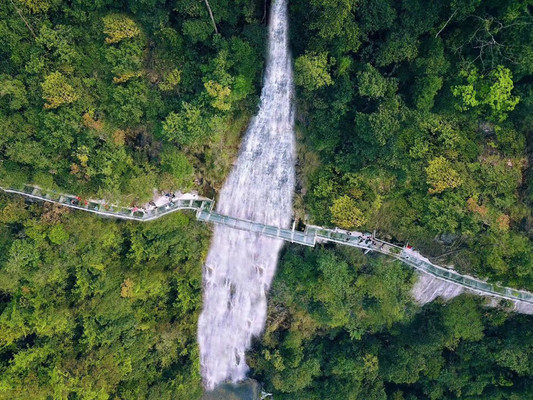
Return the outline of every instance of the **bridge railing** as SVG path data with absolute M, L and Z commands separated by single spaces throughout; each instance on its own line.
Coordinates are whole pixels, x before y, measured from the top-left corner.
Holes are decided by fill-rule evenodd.
M 470 276 L 461 274 L 453 270 L 438 266 L 410 252 L 402 251 L 400 259 L 410 265 L 422 271 L 442 279 L 453 282 L 460 285 L 478 292 L 486 293 L 513 300 L 520 300 L 533 304 L 533 294 L 528 292 L 515 289 L 499 285 L 500 284 L 486 282 Z
M 373 251 L 385 254 L 396 258 L 404 262 L 421 271 L 441 279 L 455 283 L 466 288 L 474 291 L 512 300 L 518 300 L 533 304 L 533 294 L 529 292 L 519 290 L 507 287 L 494 283 L 489 283 L 470 276 L 461 274 L 453 270 L 433 264 L 428 260 L 410 249 L 393 244 L 376 238 L 371 233 L 351 232 L 339 230 L 335 230 L 318 227 L 314 227 L 318 240 L 328 241 L 359 248 L 369 251 Z
M 84 199 L 78 196 L 68 194 L 60 193 L 54 190 L 48 190 L 32 185 L 26 185 L 16 188 L 6 188 L 0 187 L 4 192 L 20 194 L 26 197 L 44 201 L 63 205 L 71 208 L 90 212 L 105 216 L 128 220 L 147 221 L 153 220 L 178 210 L 188 209 L 196 211 L 201 210 L 211 210 L 213 205 L 213 201 L 209 199 L 201 197 L 195 198 L 179 198 L 172 200 L 165 204 L 148 209 L 143 209 L 136 207 L 126 207 L 108 203 L 102 200 Z

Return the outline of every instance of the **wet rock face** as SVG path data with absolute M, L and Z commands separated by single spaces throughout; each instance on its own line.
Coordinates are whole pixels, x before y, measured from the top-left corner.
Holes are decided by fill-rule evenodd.
M 265 324 L 267 303 L 266 298 L 275 270 L 279 252 L 283 244 L 281 240 L 223 226 L 216 226 L 211 246 L 205 263 L 203 280 L 204 288 L 203 309 L 198 322 L 198 340 L 200 351 L 201 372 L 207 389 L 213 389 L 223 382 L 238 382 L 245 378 L 248 367 L 245 360 L 245 351 L 250 348 L 252 337 L 261 334 Z M 272 5 L 270 19 L 268 57 L 260 108 L 245 134 L 236 164 L 222 190 L 217 205 L 217 210 L 220 214 L 280 227 L 289 228 L 292 214 L 292 201 L 295 183 L 295 158 L 292 67 L 288 46 L 288 21 L 286 0 L 277 0 Z
M 495 131 L 494 128 L 494 124 L 491 123 L 487 121 L 483 121 L 479 123 L 479 130 L 486 136 L 490 136 L 494 135 Z
M 420 273 L 417 282 L 413 288 L 413 296 L 416 302 L 422 305 L 432 301 L 439 297 L 448 300 L 465 292 L 465 290 L 462 286 L 453 284 L 453 283 L 442 280 L 428 274 Z
M 445 233 L 440 235 L 439 240 L 441 243 L 447 246 L 449 246 L 453 244 L 459 237 L 459 235 L 449 233 Z

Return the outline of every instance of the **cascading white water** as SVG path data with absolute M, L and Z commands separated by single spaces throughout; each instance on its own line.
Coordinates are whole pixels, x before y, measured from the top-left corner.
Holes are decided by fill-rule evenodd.
M 250 348 L 252 336 L 260 335 L 265 323 L 267 306 L 266 295 L 274 274 L 282 241 L 217 225 L 204 268 L 204 302 L 198 325 L 198 337 L 202 375 L 207 388 L 212 389 L 221 382 L 228 381 L 235 382 L 244 379 L 248 368 L 245 361 L 245 351 Z M 275 0 L 271 7 L 267 65 L 259 112 L 248 128 L 236 164 L 219 196 L 217 211 L 222 214 L 282 227 L 288 227 L 291 221 L 294 184 L 294 118 L 292 104 L 293 89 L 291 60 L 288 48 L 288 20 L 286 0 Z

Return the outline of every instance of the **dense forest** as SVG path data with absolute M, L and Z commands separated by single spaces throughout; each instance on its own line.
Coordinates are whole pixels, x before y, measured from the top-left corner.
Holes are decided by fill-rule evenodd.
M 474 296 L 461 296 L 445 304 L 434 302 L 420 310 L 409 297 L 414 277 L 412 271 L 398 262 L 392 262 L 381 257 L 366 258 L 358 250 L 332 249 L 305 250 L 299 247 L 290 247 L 284 257 L 272 289 L 268 322 L 265 334 L 250 358 L 254 374 L 277 399 L 321 400 L 326 399 L 378 399 L 411 400 L 474 399 L 493 400 L 533 398 L 533 317 L 512 315 L 502 310 L 483 307 L 483 300 Z
M 299 175 L 295 211 L 300 221 L 374 231 L 393 241 L 408 241 L 440 263 L 453 263 L 459 271 L 533 291 L 533 133 L 533 2 L 529 0 L 290 0 L 291 46 L 295 70 Z M 61 0 L 0 0 L 0 186 L 16 186 L 26 182 L 129 204 L 149 200 L 153 188 L 195 190 L 214 197 L 230 169 L 243 132 L 256 109 L 261 86 L 269 1 Z M 194 221 L 193 214 L 174 214 L 147 224 L 118 222 L 0 194 L 0 399 L 197 399 L 202 394 L 195 326 L 201 306 L 201 266 L 209 245 L 210 229 Z M 485 299 L 464 295 L 445 304 L 438 301 L 420 308 L 409 296 L 416 276 L 410 268 L 380 257 L 328 246 L 306 249 L 292 245 L 285 248 L 271 293 L 267 329 L 248 356 L 252 373 L 276 399 L 533 399 L 533 318 L 483 306 Z
M 244 2 L 232 4 L 212 4 L 219 34 L 215 35 L 205 4 L 195 1 L 182 1 L 167 5 L 160 1 L 114 1 L 2 0 L 0 11 L 0 131 L 0 180 L 4 185 L 15 186 L 23 182 L 126 202 L 145 201 L 151 198 L 153 185 L 163 189 L 194 188 L 208 194 L 224 180 L 237 149 L 239 137 L 256 106 L 263 63 L 265 27 L 261 22 L 263 12 Z
M 384 236 L 404 242 L 408 240 L 441 263 L 451 262 L 462 271 L 518 287 L 533 289 L 533 176 L 530 171 L 533 123 L 533 93 L 531 84 L 533 71 L 533 4 L 529 1 L 453 1 L 449 2 L 361 0 L 355 4 L 350 1 L 296 1 L 292 2 L 295 69 L 302 147 L 302 180 L 306 181 L 304 201 L 315 223 L 375 229 Z
M 209 243 L 208 228 L 195 222 L 193 214 L 174 213 L 158 221 L 142 224 L 134 222 L 119 223 L 53 205 L 27 204 L 20 197 L 0 195 L 0 399 L 199 399 L 202 393 L 195 325 L 201 308 L 201 265 Z M 326 248 L 308 249 L 293 245 L 286 249 L 271 294 L 266 334 L 249 355 L 254 377 L 279 399 L 525 399 L 533 397 L 533 317 L 516 315 L 499 308 L 484 308 L 483 299 L 464 295 L 446 304 L 435 302 L 421 309 L 411 301 L 410 292 L 415 276 L 411 269 L 398 262 L 374 256 L 364 256 L 359 250 Z
M 201 306 L 201 263 L 208 245 L 207 227 L 195 223 L 195 216 L 176 213 L 156 222 L 119 224 L 79 212 L 73 213 L 61 206 L 34 204 L 28 207 L 22 199 L 0 196 L 0 347 L 0 399 L 105 399 L 114 397 L 126 399 L 189 399 L 198 397 L 201 392 L 198 352 L 196 341 L 196 322 Z

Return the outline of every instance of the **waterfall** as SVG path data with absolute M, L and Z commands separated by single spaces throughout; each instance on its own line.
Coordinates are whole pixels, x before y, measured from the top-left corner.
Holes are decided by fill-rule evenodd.
M 212 389 L 221 382 L 228 381 L 236 382 L 245 378 L 248 367 L 245 361 L 245 351 L 250 348 L 252 337 L 261 334 L 265 323 L 267 306 L 266 297 L 274 274 L 282 241 L 247 232 L 216 225 L 211 246 L 203 269 L 203 309 L 198 322 L 198 336 L 202 377 L 207 388 Z M 249 126 L 242 143 L 236 165 L 230 174 L 219 196 L 217 211 L 222 214 L 287 228 L 291 222 L 294 184 L 294 118 L 292 105 L 293 89 L 291 60 L 288 48 L 288 14 L 286 0 L 275 0 L 271 6 L 267 64 L 259 111 Z

